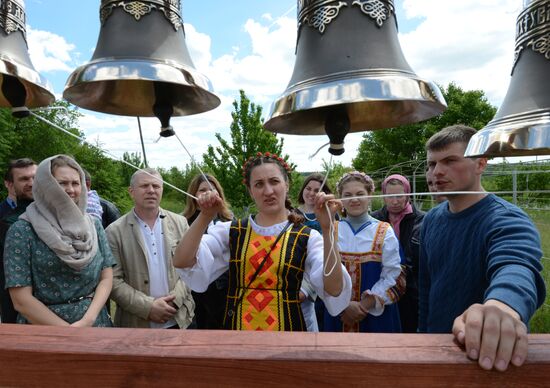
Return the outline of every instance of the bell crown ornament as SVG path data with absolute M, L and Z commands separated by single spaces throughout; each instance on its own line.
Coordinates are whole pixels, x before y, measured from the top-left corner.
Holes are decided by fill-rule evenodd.
M 550 0 L 526 0 L 516 22 L 515 56 L 512 71 L 512 77 L 505 97 L 494 118 L 482 129 L 475 134 L 470 141 L 464 155 L 471 157 L 491 157 L 514 156 L 543 155 L 550 154 Z
M 298 0 L 298 34 L 294 71 L 288 86 L 281 96 L 273 103 L 269 117 L 264 126 L 270 131 L 289 134 L 318 135 L 327 133 L 331 142 L 330 152 L 337 155 L 344 152 L 343 139 L 348 132 L 382 129 L 425 120 L 441 113 L 447 105 L 437 85 L 417 77 L 405 59 L 398 40 L 394 0 L 351 0 L 343 1 L 321 0 Z
M 186 45 L 180 0 L 101 0 L 100 15 L 101 27 L 96 48 L 90 62 L 76 69 L 68 78 L 64 92 L 64 98 L 79 107 L 105 113 L 129 116 L 155 116 L 160 119 L 163 131 L 172 131 L 169 121 L 172 116 L 184 116 L 203 112 L 216 108 L 221 102 L 214 93 L 210 80 L 195 69 Z
M 11 107 L 14 115 L 18 117 L 24 117 L 29 114 L 28 108 L 47 106 L 55 100 L 50 84 L 35 69 L 30 59 L 26 37 L 26 19 L 25 6 L 23 0 L 0 0 L 0 82 L 1 86 L 0 101 L 0 107 Z

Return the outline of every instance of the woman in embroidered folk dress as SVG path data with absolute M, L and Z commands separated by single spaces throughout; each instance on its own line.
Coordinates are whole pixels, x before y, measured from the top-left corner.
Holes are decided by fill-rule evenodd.
M 355 171 L 344 175 L 337 184 L 337 190 L 344 207 L 344 218 L 337 223 L 338 244 L 342 260 L 352 279 L 352 295 L 350 303 L 339 317 L 332 317 L 325 315 L 325 331 L 368 332 L 401 332 L 400 321 L 396 302 L 404 292 L 405 282 L 400 263 L 401 261 L 398 241 L 391 227 L 388 223 L 378 221 L 368 215 L 369 199 L 365 198 L 345 200 L 349 198 L 369 195 L 374 192 L 374 183 L 368 175 Z
M 287 195 L 289 187 L 289 167 L 283 160 L 275 155 L 266 153 L 250 158 L 243 167 L 244 182 L 258 210 L 258 214 L 240 220 L 216 224 L 210 227 L 207 235 L 202 234 L 219 210 L 221 200 L 217 193 L 207 191 L 198 197 L 201 212 L 178 245 L 173 259 L 175 266 L 183 269 L 179 271 L 181 277 L 193 290 L 201 292 L 215 279 L 229 267 L 229 287 L 224 325 L 226 329 L 247 330 L 272 330 L 305 331 L 306 327 L 299 301 L 299 292 L 302 279 L 307 279 L 320 297 L 324 299 L 328 310 L 336 316 L 349 304 L 351 281 L 341 263 L 337 248 L 331 250 L 329 234 L 331 220 L 340 203 L 323 193 L 319 194 L 316 204 L 316 216 L 323 230 L 323 235 L 299 223 L 288 222 L 289 215 Z M 324 273 L 324 262 L 328 263 L 328 271 Z
M 18 314 L 18 322 L 46 325 L 69 326 L 113 326 L 105 305 L 111 290 L 114 260 L 100 221 L 86 213 L 87 197 L 84 174 L 79 165 L 71 158 L 65 155 L 58 155 L 41 161 L 37 169 L 33 187 L 34 202 L 28 206 L 25 213 L 9 229 L 4 250 L 6 283 Z

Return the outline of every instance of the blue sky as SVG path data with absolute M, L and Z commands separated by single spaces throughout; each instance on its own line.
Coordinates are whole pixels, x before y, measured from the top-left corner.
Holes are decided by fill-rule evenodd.
M 185 23 L 190 23 L 199 31 L 208 33 L 211 38 L 211 52 L 214 57 L 220 57 L 238 46 L 240 55 L 249 55 L 251 50 L 251 45 L 243 26 L 248 19 L 261 20 L 263 15 L 271 15 L 274 19 L 285 15 L 293 18 L 296 13 L 296 0 L 235 0 L 230 7 L 226 0 L 202 1 L 198 0 L 182 1 L 182 15 Z M 89 60 L 96 44 L 100 27 L 99 18 L 99 8 L 100 0 L 26 0 L 27 26 L 35 30 L 48 31 L 63 37 L 71 44 L 75 46 L 73 65 L 81 64 Z M 61 92 L 67 78 L 66 72 L 60 71 L 48 72 L 47 77 L 54 87 L 56 92 Z M 422 18 L 417 18 L 410 20 L 400 17 L 399 22 L 400 32 L 404 33 L 413 30 Z M 403 15 L 402 1 L 397 1 L 397 15 Z
M 183 136 L 195 159 L 199 160 L 209 144 L 217 144 L 213 134 L 218 132 L 227 138 L 231 117 L 232 103 L 241 87 L 252 100 L 264 108 L 264 118 L 268 114 L 270 105 L 286 87 L 293 68 L 296 37 L 296 0 L 265 0 L 207 1 L 191 0 L 182 2 L 182 14 L 186 27 L 187 46 L 198 70 L 210 78 L 222 102 L 220 107 L 207 113 L 172 120 L 176 131 Z M 520 0 L 396 0 L 396 9 L 400 32 L 399 37 L 404 54 L 413 69 L 420 77 L 445 85 L 452 81 L 465 89 L 482 89 L 493 104 L 498 105 L 503 98 L 507 89 L 513 55 L 515 18 L 521 9 Z M 35 67 L 51 82 L 58 97 L 62 95 L 65 82 L 71 72 L 91 58 L 99 32 L 99 0 L 26 0 L 29 49 Z M 79 122 L 89 141 L 98 141 L 111 153 L 121 156 L 124 151 L 141 152 L 135 119 L 84 111 L 85 116 Z M 163 140 L 158 142 L 158 124 L 156 119 L 143 119 L 148 161 L 155 166 L 184 168 L 190 160 L 177 143 Z M 328 159 L 328 153 L 311 160 L 307 158 L 311 151 L 327 141 L 325 136 L 285 136 L 285 151 L 302 172 L 321 169 L 323 159 Z M 350 166 L 362 134 L 351 134 L 346 139 L 346 153 L 338 160 Z

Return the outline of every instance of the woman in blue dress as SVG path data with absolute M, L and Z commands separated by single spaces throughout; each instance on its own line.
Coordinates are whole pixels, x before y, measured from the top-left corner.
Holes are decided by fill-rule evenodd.
M 100 222 L 86 213 L 87 197 L 84 174 L 77 162 L 65 155 L 57 155 L 41 162 L 37 169 L 33 187 L 34 202 L 30 204 L 19 220 L 12 225 L 7 234 L 4 253 L 6 284 L 18 314 L 18 323 L 80 327 L 91 326 L 113 326 L 105 306 L 112 287 L 112 268 L 114 260 Z
M 399 243 L 390 225 L 373 218 L 368 214 L 369 202 L 368 198 L 355 198 L 370 195 L 374 192 L 374 183 L 369 176 L 361 172 L 354 171 L 343 175 L 336 187 L 344 207 L 343 218 L 337 224 L 338 245 L 343 263 L 352 279 L 352 296 L 349 306 L 337 317 L 332 317 L 325 313 L 325 331 L 364 332 L 400 332 L 401 328 L 398 309 L 396 303 L 405 290 L 404 272 L 402 273 Z

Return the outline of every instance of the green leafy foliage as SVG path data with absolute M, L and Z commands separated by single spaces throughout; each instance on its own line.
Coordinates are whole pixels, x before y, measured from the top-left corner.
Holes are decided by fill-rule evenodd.
M 251 210 L 249 197 L 245 186 L 241 184 L 242 178 L 242 166 L 247 159 L 259 152 L 272 152 L 288 160 L 288 156 L 282 156 L 283 140 L 277 138 L 275 134 L 265 131 L 262 124 L 262 108 L 251 102 L 241 89 L 240 94 L 240 100 L 233 102 L 232 122 L 230 128 L 230 140 L 225 140 L 218 132 L 216 135 L 219 145 L 215 147 L 210 145 L 207 152 L 203 155 L 204 165 L 216 176 L 226 193 L 227 199 L 236 215 L 241 215 Z
M 357 156 L 352 163 L 355 169 L 372 174 L 380 170 L 406 162 L 422 161 L 426 158 L 425 145 L 426 141 L 434 134 L 443 128 L 451 125 L 462 124 L 481 129 L 491 120 L 496 112 L 496 108 L 487 101 L 483 91 L 478 90 L 470 91 L 464 91 L 452 82 L 445 89 L 441 88 L 448 105 L 447 109 L 440 115 L 424 122 L 376 131 L 366 132 L 359 147 Z M 398 171 L 405 175 L 412 175 L 416 167 L 414 163 L 407 163 Z

